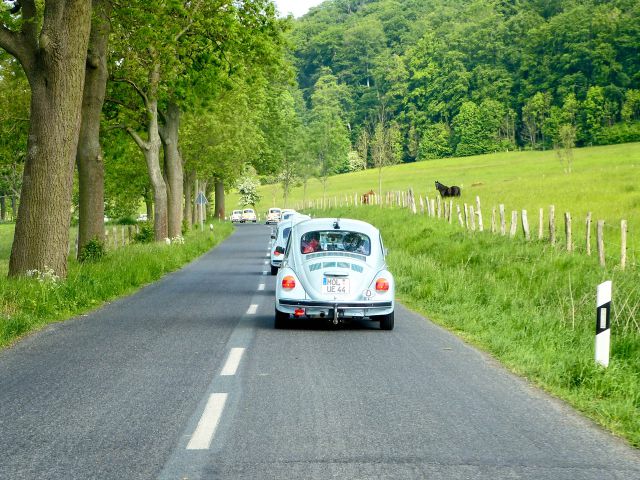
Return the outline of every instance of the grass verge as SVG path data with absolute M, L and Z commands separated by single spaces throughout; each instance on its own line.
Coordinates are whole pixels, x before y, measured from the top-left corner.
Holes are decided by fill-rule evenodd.
M 187 235 L 184 244 L 167 245 L 162 243 L 132 245 L 111 252 L 99 262 L 81 264 L 74 260 L 70 261 L 68 277 L 63 281 L 54 282 L 48 281 L 42 282 L 29 278 L 16 279 L 0 278 L 0 348 L 8 345 L 17 339 L 50 323 L 64 320 L 100 306 L 106 302 L 131 293 L 142 286 L 157 280 L 166 273 L 176 270 L 207 251 L 230 235 L 233 229 L 231 224 L 221 223 L 216 225 L 214 232 L 193 232 Z
M 597 265 L 597 258 L 568 254 L 545 243 L 516 241 L 487 233 L 469 233 L 456 226 L 424 216 L 416 216 L 405 210 L 391 210 L 374 207 L 355 209 L 334 209 L 317 215 L 359 218 L 378 226 L 390 252 L 387 260 L 396 280 L 399 300 L 494 356 L 510 369 L 570 404 L 611 431 L 625 438 L 635 447 L 640 447 L 640 328 L 637 323 L 640 310 L 640 272 L 635 268 L 623 272 L 616 269 L 604 270 Z M 594 366 L 595 294 L 597 284 L 609 279 L 613 280 L 614 290 L 612 321 L 612 350 L 610 367 L 606 369 Z

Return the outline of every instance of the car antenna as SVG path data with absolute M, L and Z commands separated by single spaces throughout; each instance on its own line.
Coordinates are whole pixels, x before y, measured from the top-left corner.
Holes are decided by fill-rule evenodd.
M 341 228 L 340 227 L 339 223 L 340 219 L 338 218 L 337 217 L 333 224 L 333 228 L 337 230 Z

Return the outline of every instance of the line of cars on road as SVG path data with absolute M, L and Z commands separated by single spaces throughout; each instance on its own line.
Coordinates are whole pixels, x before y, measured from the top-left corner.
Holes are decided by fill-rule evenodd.
M 275 298 L 275 328 L 284 328 L 296 321 L 307 319 L 325 319 L 335 325 L 346 323 L 354 319 L 367 319 L 379 322 L 381 330 L 390 330 L 394 329 L 395 287 L 394 278 L 387 268 L 385 259 L 386 253 L 379 230 L 364 221 L 334 218 L 312 218 L 292 211 L 289 215 L 281 213 L 281 218 L 272 234 L 271 257 L 271 275 L 277 275 Z

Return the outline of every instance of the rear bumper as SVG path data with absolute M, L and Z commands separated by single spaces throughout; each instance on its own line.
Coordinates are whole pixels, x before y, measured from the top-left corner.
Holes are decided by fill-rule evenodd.
M 281 299 L 276 302 L 276 308 L 283 313 L 295 314 L 297 310 L 304 309 L 304 317 L 313 318 L 327 318 L 331 319 L 346 318 L 357 318 L 381 315 L 387 315 L 393 312 L 394 308 L 393 302 L 389 301 L 356 301 L 352 302 L 301 300 L 295 300 Z

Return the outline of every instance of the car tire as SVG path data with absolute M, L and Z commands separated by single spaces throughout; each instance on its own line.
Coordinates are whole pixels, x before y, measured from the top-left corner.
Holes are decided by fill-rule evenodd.
M 277 275 L 279 268 L 279 267 L 271 265 L 271 275 Z
M 394 326 L 394 312 L 389 313 L 391 314 L 385 315 L 381 315 L 377 317 L 380 323 L 380 329 L 382 330 L 386 330 L 388 331 L 393 330 Z
M 289 325 L 290 318 L 289 314 L 278 311 L 276 307 L 275 312 L 275 316 L 274 327 L 277 329 L 283 329 L 288 327 Z

